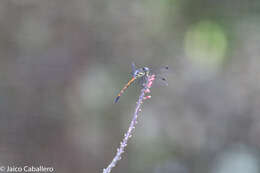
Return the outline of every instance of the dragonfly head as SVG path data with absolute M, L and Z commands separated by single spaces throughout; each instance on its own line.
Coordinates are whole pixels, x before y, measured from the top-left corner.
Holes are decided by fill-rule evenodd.
M 145 75 L 145 72 L 138 70 L 137 69 L 134 75 L 135 78 L 139 78 Z
M 150 69 L 148 67 L 144 67 L 142 68 L 146 76 L 147 74 L 148 76 Z
M 149 73 L 150 69 L 147 67 L 142 67 L 144 68 L 137 69 L 134 73 L 134 77 L 136 78 L 140 78 L 144 76 L 147 76 Z

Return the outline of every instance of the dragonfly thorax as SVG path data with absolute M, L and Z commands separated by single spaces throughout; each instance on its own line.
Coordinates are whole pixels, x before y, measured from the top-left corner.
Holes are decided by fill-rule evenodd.
M 134 75 L 135 78 L 140 78 L 149 74 L 149 68 L 148 67 L 145 67 L 135 70 Z

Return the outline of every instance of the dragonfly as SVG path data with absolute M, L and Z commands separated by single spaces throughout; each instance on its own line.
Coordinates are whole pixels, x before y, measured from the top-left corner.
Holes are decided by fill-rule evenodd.
M 163 85 L 168 85 L 166 81 L 166 78 L 162 77 L 159 73 L 153 71 L 149 68 L 145 66 L 138 69 L 133 61 L 131 66 L 132 68 L 132 77 L 128 82 L 120 91 L 114 101 L 114 103 L 117 103 L 119 100 L 121 96 L 125 91 L 134 81 L 139 80 L 139 82 L 142 86 L 146 82 L 149 75 L 154 74 L 155 74 L 155 77 L 160 80 L 156 80 L 158 81 L 162 81 L 161 83 L 165 84 Z M 168 70 L 168 66 L 165 66 L 161 68 L 160 71 L 163 70 Z

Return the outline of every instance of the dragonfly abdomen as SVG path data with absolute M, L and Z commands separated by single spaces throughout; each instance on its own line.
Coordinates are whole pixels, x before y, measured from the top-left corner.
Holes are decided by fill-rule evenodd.
M 123 88 L 119 93 L 116 98 L 114 102 L 115 103 L 117 103 L 120 97 L 124 92 L 130 85 L 135 79 L 134 76 Z

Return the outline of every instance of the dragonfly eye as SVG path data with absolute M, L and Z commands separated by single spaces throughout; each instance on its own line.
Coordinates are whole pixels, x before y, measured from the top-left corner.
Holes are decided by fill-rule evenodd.
M 149 70 L 149 68 L 147 67 L 143 67 L 143 71 L 148 72 Z
M 141 77 L 145 75 L 145 73 L 141 71 L 136 71 L 135 75 L 137 78 Z

